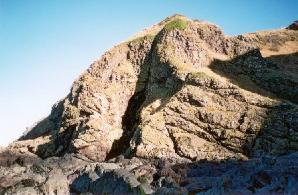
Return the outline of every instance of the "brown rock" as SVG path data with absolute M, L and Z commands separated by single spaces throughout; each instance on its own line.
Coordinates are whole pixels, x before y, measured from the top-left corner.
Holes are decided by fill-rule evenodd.
M 114 47 L 97 60 L 74 82 L 70 92 L 66 97 L 53 106 L 51 114 L 26 132 L 20 139 L 12 143 L 8 148 L 0 149 L 0 194 L 66 194 L 70 193 L 129 194 L 152 194 L 155 190 L 157 194 L 192 193 L 204 192 L 214 194 L 246 194 L 255 193 L 264 194 L 277 193 L 293 194 L 297 192 L 298 180 L 297 172 L 298 130 L 298 65 L 298 31 L 283 29 L 253 33 L 231 37 L 225 35 L 219 27 L 204 21 L 190 20 L 180 15 L 175 15 L 150 28 L 145 30 L 135 37 Z
M 292 30 L 298 30 L 298 20 L 295 21 L 290 25 L 287 27 L 287 29 Z

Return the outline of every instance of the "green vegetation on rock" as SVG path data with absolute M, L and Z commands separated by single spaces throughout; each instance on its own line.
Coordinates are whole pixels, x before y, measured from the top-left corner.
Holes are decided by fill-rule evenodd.
M 193 72 L 189 74 L 189 78 L 209 78 L 211 77 L 206 74 L 207 73 L 201 72 Z
M 188 25 L 188 22 L 185 20 L 183 20 L 179 18 L 177 19 L 176 19 L 166 24 L 164 28 L 166 31 L 170 31 L 176 29 L 180 30 L 184 30 Z
M 200 192 L 213 194 L 248 194 L 295 193 L 298 189 L 298 126 L 297 122 L 298 116 L 298 75 L 296 67 L 298 48 L 298 42 L 291 40 L 287 32 L 298 38 L 298 33 L 286 30 L 278 30 L 272 34 L 265 32 L 237 37 L 228 37 L 216 26 L 207 22 L 194 22 L 180 15 L 175 15 L 114 47 L 93 63 L 74 83 L 69 94 L 55 105 L 50 115 L 28 130 L 22 137 L 5 148 L 0 148 L 0 194 L 68 194 L 74 192 L 80 194 L 190 194 Z M 280 45 L 282 49 L 273 52 L 269 50 L 270 41 Z M 245 170 L 240 176 L 240 170 Z

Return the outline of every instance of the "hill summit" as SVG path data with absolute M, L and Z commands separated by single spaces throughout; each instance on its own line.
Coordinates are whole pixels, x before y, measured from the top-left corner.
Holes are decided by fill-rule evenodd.
M 0 194 L 13 194 L 17 193 L 44 194 L 92 193 L 97 194 L 148 194 L 197 193 L 201 192 L 216 193 L 287 193 L 298 192 L 298 32 L 293 28 L 264 31 L 235 36 L 226 36 L 218 26 L 204 21 L 192 20 L 180 15 L 174 15 L 132 37 L 109 50 L 97 60 L 74 82 L 70 92 L 66 97 L 54 105 L 50 115 L 36 124 L 19 139 L 0 151 Z

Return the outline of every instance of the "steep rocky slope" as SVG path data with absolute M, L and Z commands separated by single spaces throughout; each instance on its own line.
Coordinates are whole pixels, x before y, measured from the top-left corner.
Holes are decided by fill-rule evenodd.
M 197 192 L 220 193 L 289 193 L 297 191 L 298 177 L 298 105 L 298 31 L 290 29 L 283 29 L 253 33 L 231 37 L 225 35 L 218 26 L 200 20 L 191 20 L 179 15 L 170 17 L 109 50 L 75 81 L 68 96 L 54 105 L 51 114 L 37 124 L 7 148 L 0 151 L 0 193 L 29 193 L 64 194 L 69 192 L 78 193 L 157 193 L 192 193 Z

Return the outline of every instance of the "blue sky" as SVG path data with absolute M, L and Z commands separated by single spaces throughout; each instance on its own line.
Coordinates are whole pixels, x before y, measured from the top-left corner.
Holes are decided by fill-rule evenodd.
M 178 13 L 183 14 L 190 18 L 207 20 L 217 24 L 223 28 L 226 34 L 233 35 L 260 30 L 284 27 L 298 18 L 297 12 L 298 0 L 230 0 L 226 1 L 220 0 L 136 0 L 32 0 L 0 0 L 0 124 L 0 145 L 5 145 L 20 136 L 24 130 L 35 122 L 49 114 L 52 105 L 67 94 L 74 79 L 107 49 L 131 36 L 137 32 L 160 21 L 166 17 Z

